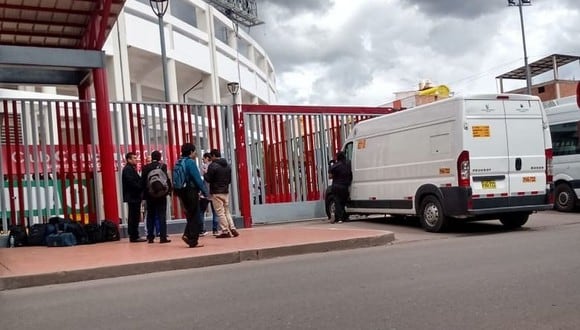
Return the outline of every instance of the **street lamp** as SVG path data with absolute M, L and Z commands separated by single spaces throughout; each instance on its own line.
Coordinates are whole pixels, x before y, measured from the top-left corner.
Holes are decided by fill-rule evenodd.
M 149 0 L 150 5 L 154 13 L 158 18 L 160 38 L 162 61 L 163 80 L 164 90 L 165 102 L 169 102 L 169 91 L 168 87 L 167 66 L 167 58 L 166 51 L 164 30 L 163 17 L 167 10 L 169 4 L 169 0 Z
M 523 44 L 524 57 L 524 61 L 526 73 L 527 92 L 530 96 L 532 93 L 532 86 L 530 68 L 528 64 L 528 60 L 526 47 L 526 43 L 524 26 L 523 13 L 522 6 L 531 6 L 531 0 L 508 0 L 508 6 L 518 6 L 519 8 L 520 19 Z
M 229 92 L 233 97 L 233 103 L 235 106 L 236 102 L 236 95 L 238 94 L 239 90 L 239 83 L 235 82 L 231 82 L 227 84 L 227 88 Z

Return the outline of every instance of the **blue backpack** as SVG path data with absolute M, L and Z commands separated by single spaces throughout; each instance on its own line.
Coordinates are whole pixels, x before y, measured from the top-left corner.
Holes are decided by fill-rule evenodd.
M 183 164 L 182 159 L 179 159 L 177 163 L 175 165 L 173 169 L 173 174 L 172 178 L 173 182 L 173 186 L 174 190 L 179 190 L 185 188 L 187 185 L 186 173 L 185 168 L 185 164 Z

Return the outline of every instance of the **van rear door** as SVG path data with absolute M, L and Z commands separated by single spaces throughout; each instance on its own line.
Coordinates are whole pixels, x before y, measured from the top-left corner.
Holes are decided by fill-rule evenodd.
M 546 160 L 542 109 L 539 101 L 535 100 L 504 100 L 505 118 L 508 145 L 509 163 L 508 171 L 509 175 L 509 179 L 510 197 L 541 195 L 545 195 L 546 185 L 546 179 L 545 172 Z M 518 200 L 512 198 L 509 206 L 516 206 L 523 205 Z
M 465 115 L 464 148 L 469 151 L 471 172 L 471 184 L 475 208 L 500 207 L 508 207 L 508 198 L 496 199 L 492 205 L 485 202 L 491 198 L 502 197 L 509 197 L 509 165 L 508 148 L 504 104 L 503 100 L 493 99 L 466 99 L 465 104 Z M 475 203 L 477 199 L 482 203 Z

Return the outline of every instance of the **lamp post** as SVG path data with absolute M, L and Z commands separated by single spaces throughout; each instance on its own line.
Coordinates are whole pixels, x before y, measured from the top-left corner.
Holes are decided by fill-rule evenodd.
M 154 13 L 158 18 L 159 31 L 160 35 L 160 41 L 162 60 L 163 81 L 165 102 L 169 102 L 169 91 L 168 87 L 167 66 L 167 59 L 165 41 L 164 28 L 163 17 L 167 10 L 169 4 L 169 0 L 149 0 L 150 5 Z
M 532 93 L 532 86 L 530 68 L 528 64 L 528 60 L 526 46 L 525 31 L 524 26 L 523 13 L 522 6 L 531 6 L 531 0 L 508 0 L 508 6 L 518 6 L 519 8 L 521 27 L 523 45 L 524 57 L 524 61 L 526 73 L 527 92 L 530 96 Z
M 238 125 L 238 123 L 233 120 L 229 120 L 237 110 L 236 105 L 236 97 L 239 92 L 240 86 L 238 82 L 231 82 L 227 84 L 227 88 L 233 99 L 232 106 L 232 111 L 228 111 L 225 116 L 226 120 L 225 127 L 225 133 L 227 141 L 227 149 L 228 156 L 233 168 L 235 169 L 232 174 L 232 186 L 235 191 L 232 195 L 232 210 L 238 210 L 240 190 L 238 183 L 238 173 L 239 169 L 237 160 L 233 151 L 235 142 L 231 135 L 231 124 Z

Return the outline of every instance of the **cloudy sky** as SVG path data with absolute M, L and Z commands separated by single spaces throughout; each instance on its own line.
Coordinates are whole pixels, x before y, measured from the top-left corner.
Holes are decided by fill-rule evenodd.
M 352 105 L 378 105 L 394 99 L 394 92 L 415 89 L 421 79 L 429 79 L 436 84 L 447 84 L 456 94 L 465 94 L 497 91 L 495 76 L 523 66 L 523 48 L 518 7 L 507 7 L 508 0 L 257 0 L 259 15 L 265 24 L 251 29 L 250 33 L 268 53 L 276 69 L 279 103 L 288 104 Z M 554 53 L 580 55 L 580 0 L 532 0 L 532 6 L 523 7 L 528 55 L 530 62 Z M 561 69 L 561 78 L 580 79 L 580 63 L 576 62 Z M 515 88 L 525 86 L 525 81 L 514 81 L 504 86 Z

